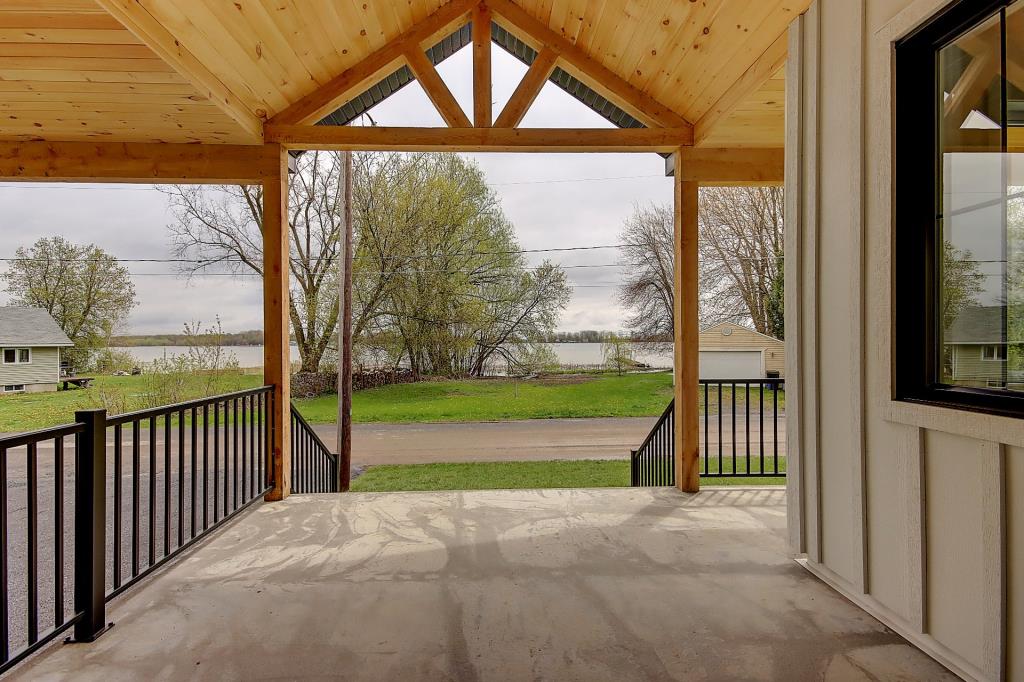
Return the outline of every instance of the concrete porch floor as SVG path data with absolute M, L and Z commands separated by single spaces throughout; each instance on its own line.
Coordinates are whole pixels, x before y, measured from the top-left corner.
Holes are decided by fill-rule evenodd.
M 753 489 L 710 490 L 690 497 L 665 488 L 364 494 L 290 497 L 286 502 L 259 506 L 112 605 L 107 615 L 117 626 L 91 645 L 54 645 L 10 675 L 12 679 L 143 680 L 337 679 L 342 680 L 954 680 L 944 669 L 799 567 L 785 554 L 785 492 Z

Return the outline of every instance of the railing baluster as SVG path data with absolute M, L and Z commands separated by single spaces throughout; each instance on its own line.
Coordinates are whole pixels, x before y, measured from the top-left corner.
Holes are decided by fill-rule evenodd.
M 123 493 L 122 484 L 122 425 L 118 424 L 114 428 L 114 489 L 113 512 L 113 571 L 112 582 L 113 586 L 116 590 L 121 584 L 122 558 L 121 548 L 122 542 L 122 497 Z
M 765 386 L 765 382 L 761 380 L 759 394 L 759 407 L 758 411 L 759 415 L 759 472 L 762 476 L 765 472 L 764 461 L 764 407 L 765 403 L 764 398 Z
M 177 411 L 178 425 L 177 431 L 178 451 L 178 484 L 177 507 L 178 524 L 177 527 L 177 547 L 181 547 L 184 543 L 184 517 L 185 467 L 185 431 L 186 411 L 182 409 Z M 194 421 L 192 427 L 194 435 Z M 192 445 L 194 451 L 194 439 Z
M 745 441 L 744 445 L 745 473 L 750 474 L 750 381 L 745 382 Z
M 704 402 L 703 406 L 704 412 L 704 469 L 703 474 L 706 475 L 709 473 L 709 389 L 709 383 L 703 383 L 704 395 Z
M 149 422 L 149 501 L 148 516 L 148 565 L 150 566 L 154 564 L 155 546 L 156 506 L 156 421 L 156 417 L 150 417 Z
M 735 476 L 737 472 L 737 468 L 736 417 L 736 383 L 732 382 L 730 386 L 731 414 L 732 452 L 732 472 Z
M 64 527 L 64 437 L 54 438 L 54 627 L 60 627 L 64 622 Z
M 198 415 L 197 409 L 194 405 L 191 410 L 191 447 L 190 451 L 191 455 L 190 482 L 190 537 L 194 538 L 196 534 L 197 512 L 196 508 L 197 502 L 197 457 L 198 435 L 198 425 L 197 423 Z M 182 538 L 179 538 L 179 544 L 182 544 Z
M 220 442 L 219 405 L 218 401 L 212 404 L 213 410 L 213 435 L 214 439 L 213 456 L 214 461 L 213 470 L 213 520 L 216 525 L 219 518 L 219 447 Z
M 8 563 L 9 556 L 8 543 L 9 528 L 8 505 L 7 472 L 7 448 L 0 448 L 0 656 L 4 663 L 10 659 L 9 626 L 9 600 Z
M 238 509 L 239 463 L 239 419 L 238 398 L 232 400 L 233 420 L 233 472 L 232 479 L 233 497 L 232 510 Z
M 718 467 L 717 474 L 722 476 L 723 472 L 723 434 L 722 411 L 722 400 L 723 382 L 718 382 L 716 387 L 717 391 L 717 411 L 718 431 L 717 435 L 718 443 Z
M 241 401 L 242 427 L 242 454 L 241 458 L 242 462 L 241 473 L 241 489 L 243 498 L 243 502 L 248 499 L 247 490 L 247 463 L 248 459 L 247 436 L 248 431 L 247 408 L 247 400 L 243 397 Z
M 139 574 L 139 555 L 140 535 L 139 526 L 140 504 L 140 477 L 139 473 L 140 461 L 140 421 L 132 421 L 132 430 L 133 469 L 132 480 L 132 512 L 133 516 L 132 529 L 132 551 L 131 555 L 132 577 Z
M 27 500 L 27 586 L 28 590 L 27 605 L 27 617 L 28 621 L 27 634 L 29 645 L 38 642 L 38 486 L 37 443 L 29 443 L 27 447 L 27 486 L 26 490 Z
M 773 399 L 773 451 L 774 471 L 775 475 L 779 473 L 778 431 L 778 393 L 781 382 L 774 382 Z
M 209 483 L 210 479 L 209 474 L 209 459 L 210 417 L 209 412 L 210 404 L 203 405 L 203 507 L 202 511 L 203 527 L 204 532 L 208 527 L 208 511 L 210 496 Z
M 164 556 L 168 556 L 170 551 L 171 524 L 170 526 L 171 512 L 171 449 L 172 445 L 171 430 L 171 419 L 170 415 L 165 415 L 164 420 L 164 495 L 163 540 Z

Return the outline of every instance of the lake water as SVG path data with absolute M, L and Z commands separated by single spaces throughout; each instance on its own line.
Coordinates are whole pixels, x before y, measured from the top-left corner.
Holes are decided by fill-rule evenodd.
M 555 343 L 550 345 L 563 365 L 597 365 L 602 363 L 601 343 Z M 165 357 L 169 358 L 178 355 L 187 354 L 187 348 L 178 346 L 140 346 L 118 349 L 127 351 L 140 363 L 148 363 Z M 240 366 L 244 368 L 263 367 L 263 346 L 231 346 L 224 349 L 236 358 Z M 672 356 L 670 352 L 662 353 L 636 352 L 635 360 L 659 368 L 672 368 Z M 298 359 L 298 349 L 292 346 L 292 359 Z

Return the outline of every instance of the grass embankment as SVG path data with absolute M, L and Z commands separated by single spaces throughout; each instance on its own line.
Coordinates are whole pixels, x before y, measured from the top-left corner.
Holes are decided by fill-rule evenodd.
M 356 392 L 353 397 L 353 420 L 358 423 L 417 422 L 471 422 L 555 418 L 636 417 L 660 415 L 672 397 L 672 373 L 660 372 L 619 376 L 606 374 L 554 376 L 522 381 L 503 379 L 479 379 L 423 382 L 388 386 Z M 105 405 L 129 405 L 144 397 L 150 385 L 146 376 L 123 377 L 97 376 L 92 388 L 0 397 L 0 432 L 22 432 L 71 422 L 75 410 L 95 408 Z M 303 415 L 310 423 L 335 423 L 337 418 L 337 395 L 294 401 Z M 237 375 L 221 376 L 217 393 L 255 388 L 262 384 L 262 375 Z M 730 389 L 724 389 L 722 399 L 722 411 L 731 411 L 732 398 Z M 736 391 L 737 411 L 742 410 L 746 397 L 745 390 Z M 716 392 L 712 390 L 709 395 L 711 414 L 718 412 Z M 757 388 L 751 390 L 752 409 L 756 404 Z M 771 391 L 766 391 L 765 404 L 771 406 Z M 779 393 L 779 409 L 784 408 L 784 393 Z M 207 397 L 204 391 L 185 399 Z M 699 396 L 703 411 L 702 390 Z
M 624 460 L 584 460 L 570 461 L 554 461 L 454 463 L 413 465 L 382 465 L 370 467 L 352 482 L 352 491 L 363 492 L 562 488 L 628 487 L 630 483 L 630 464 Z M 739 485 L 785 485 L 785 478 L 752 476 L 748 477 L 702 479 L 702 486 Z M 785 459 L 780 457 L 780 469 L 785 470 Z M 712 471 L 716 470 L 717 463 L 712 463 Z

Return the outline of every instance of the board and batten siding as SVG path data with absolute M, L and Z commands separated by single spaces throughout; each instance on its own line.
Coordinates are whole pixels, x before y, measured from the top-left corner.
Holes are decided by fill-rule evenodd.
M 893 43 L 948 4 L 948 0 L 818 0 L 790 26 L 787 78 L 786 280 L 790 539 L 804 566 L 964 678 L 984 680 L 1024 679 L 1024 421 L 892 400 L 892 277 L 892 231 Z
M 699 334 L 699 350 L 716 351 L 762 351 L 762 358 L 763 368 L 766 373 L 773 371 L 779 372 L 779 376 L 785 376 L 785 342 L 759 333 L 737 324 L 724 323 L 707 328 Z M 729 334 L 723 334 L 723 330 L 729 330 Z
M 6 385 L 25 385 L 44 384 L 56 386 L 59 375 L 59 357 L 60 349 L 55 347 L 31 347 L 31 362 L 26 364 L 4 364 L 0 361 L 0 388 Z

